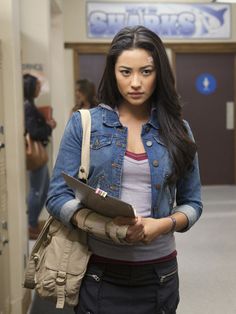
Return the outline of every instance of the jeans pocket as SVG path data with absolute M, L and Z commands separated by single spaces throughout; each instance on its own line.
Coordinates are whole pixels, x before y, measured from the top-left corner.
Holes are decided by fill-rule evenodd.
M 158 313 L 167 314 L 172 314 L 176 313 L 176 309 L 178 305 L 179 301 L 179 281 L 177 263 L 170 263 L 166 268 L 164 267 L 159 268 L 158 265 L 155 267 L 155 271 L 158 279 L 157 299 L 158 309 Z
M 159 281 L 160 279 L 160 285 L 163 285 L 174 277 L 178 274 L 178 270 L 177 267 L 175 268 L 169 272 L 161 275 L 160 276 Z
M 79 302 L 76 308 L 75 309 L 75 313 L 78 314 L 98 314 L 99 305 L 100 299 L 100 288 L 101 286 L 104 269 L 103 267 L 98 267 L 94 265 L 89 265 L 85 275 L 83 279 L 82 284 L 80 289 Z

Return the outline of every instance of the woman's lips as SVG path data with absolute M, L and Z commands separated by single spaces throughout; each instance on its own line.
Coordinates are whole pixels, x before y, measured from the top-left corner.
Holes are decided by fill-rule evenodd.
M 133 93 L 129 93 L 129 97 L 130 96 L 133 98 L 139 98 L 143 96 L 143 93 L 137 92 L 138 93 L 134 92 Z

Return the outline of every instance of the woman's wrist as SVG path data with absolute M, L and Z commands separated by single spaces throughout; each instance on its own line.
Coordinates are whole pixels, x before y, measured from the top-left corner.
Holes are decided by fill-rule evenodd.
M 172 233 L 176 231 L 176 226 L 177 222 L 175 217 L 173 216 L 169 216 L 170 221 L 171 219 L 172 224 L 171 228 L 169 232 L 173 232 Z
M 188 224 L 188 220 L 185 214 L 181 213 L 176 213 L 172 215 L 167 217 L 163 218 L 164 219 L 166 223 L 165 225 L 165 229 L 164 233 L 167 233 L 184 230 Z
M 163 219 L 163 234 L 167 234 L 172 232 L 172 233 L 176 231 L 176 227 L 177 223 L 176 218 L 173 216 L 169 216 L 164 218 Z

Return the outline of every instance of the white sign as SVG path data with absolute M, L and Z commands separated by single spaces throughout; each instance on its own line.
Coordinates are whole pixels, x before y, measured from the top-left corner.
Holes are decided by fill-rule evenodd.
M 87 5 L 88 37 L 99 38 L 112 37 L 122 28 L 126 26 L 142 25 L 147 27 L 157 33 L 160 37 L 170 39 L 180 38 L 187 39 L 218 39 L 229 38 L 231 35 L 231 6 L 228 4 L 206 4 L 200 3 L 196 4 L 170 3 L 149 4 L 133 3 L 112 3 L 100 2 L 88 2 Z

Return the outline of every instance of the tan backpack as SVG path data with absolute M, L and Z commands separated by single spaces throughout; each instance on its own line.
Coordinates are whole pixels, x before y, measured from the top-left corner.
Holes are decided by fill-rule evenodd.
M 88 261 L 91 254 L 87 246 L 87 234 L 78 228 L 74 229 L 70 229 L 54 218 L 50 216 L 46 222 L 31 252 L 25 274 L 24 287 L 36 290 L 40 297 L 50 299 L 56 302 L 56 308 L 62 309 L 64 305 L 75 306 L 78 302 L 80 286 L 84 275 L 86 271 Z M 89 110 L 80 110 L 83 130 L 83 135 L 81 161 L 81 166 L 79 170 L 79 178 L 85 180 L 87 179 L 90 161 L 90 145 L 91 119 Z

